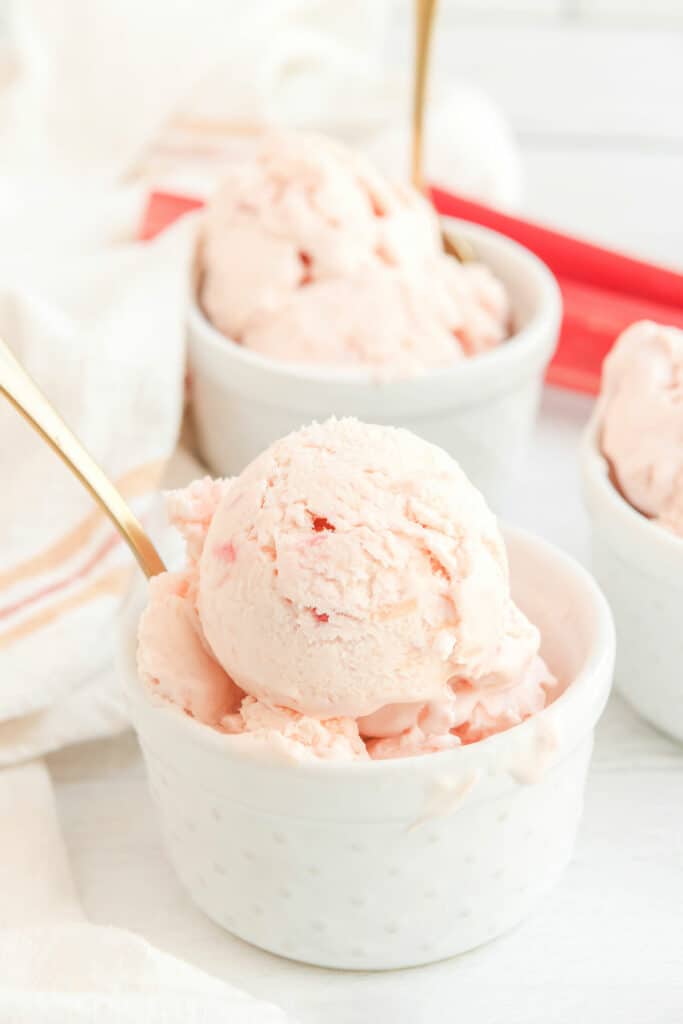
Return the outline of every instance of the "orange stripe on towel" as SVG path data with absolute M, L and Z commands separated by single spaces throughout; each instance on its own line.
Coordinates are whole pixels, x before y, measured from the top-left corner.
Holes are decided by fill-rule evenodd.
M 104 519 L 104 514 L 98 507 L 90 513 L 77 525 L 43 551 L 5 572 L 0 572 L 0 591 L 24 580 L 53 570 L 78 552 L 94 534 Z M 158 485 L 165 467 L 165 460 L 157 460 L 142 466 L 137 467 L 121 477 L 116 484 L 123 496 L 130 499 L 153 489 Z
M 53 582 L 12 604 L 4 607 L 0 607 L 0 620 L 5 619 L 27 607 L 67 587 L 90 574 L 91 572 L 121 540 L 119 534 L 114 531 L 109 534 L 104 541 L 83 566 L 63 578 Z
M 4 649 L 19 640 L 23 639 L 60 618 L 62 616 L 102 596 L 118 594 L 130 578 L 131 568 L 122 566 L 112 569 L 77 592 L 52 605 L 42 609 L 29 619 L 25 620 L 13 628 L 0 635 L 0 650 Z

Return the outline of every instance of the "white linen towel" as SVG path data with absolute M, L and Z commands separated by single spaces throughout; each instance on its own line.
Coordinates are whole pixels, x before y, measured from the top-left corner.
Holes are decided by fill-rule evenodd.
M 177 439 L 182 409 L 184 362 L 184 310 L 193 224 L 185 220 L 152 244 L 120 243 L 103 252 L 83 246 L 79 254 L 65 247 L 54 274 L 36 257 L 32 277 L 22 276 L 21 255 L 0 291 L 0 334 L 143 519 Z M 0 479 L 5 482 L 0 510 L 0 765 L 43 753 L 66 743 L 115 731 L 126 725 L 121 700 L 108 674 L 100 686 L 94 682 L 101 672 L 109 672 L 114 648 L 114 615 L 133 563 L 121 540 L 81 486 L 7 402 L 0 403 Z M 62 273 L 65 261 L 71 274 Z

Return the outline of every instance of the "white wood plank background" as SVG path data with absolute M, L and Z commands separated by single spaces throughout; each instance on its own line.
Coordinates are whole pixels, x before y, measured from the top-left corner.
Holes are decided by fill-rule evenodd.
M 604 243 L 640 254 L 653 260 L 683 266 L 683 206 L 680 193 L 683 182 L 683 0 L 454 0 L 442 0 L 435 57 L 435 77 L 474 83 L 492 96 L 510 119 L 521 146 L 526 173 L 524 209 L 530 215 Z M 395 64 L 410 64 L 409 0 L 397 0 L 391 38 L 387 44 Z

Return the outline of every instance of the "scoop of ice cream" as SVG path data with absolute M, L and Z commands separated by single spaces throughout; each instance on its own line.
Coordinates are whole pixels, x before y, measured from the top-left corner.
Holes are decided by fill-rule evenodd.
M 646 321 L 634 324 L 622 333 L 604 363 L 600 407 L 602 450 L 609 461 L 617 483 L 624 496 L 635 508 L 683 536 L 683 331 Z
M 558 683 L 541 657 L 534 652 L 521 675 L 494 685 L 473 684 L 463 679 L 452 682 L 450 695 L 446 700 L 420 704 L 389 705 L 374 714 L 358 720 L 358 728 L 372 760 L 420 755 L 478 741 L 513 727 L 544 708 L 559 692 Z
M 457 710 L 457 719 L 453 732 L 465 743 L 475 742 L 514 726 L 543 709 L 548 701 L 558 693 L 558 683 L 541 657 L 537 653 L 531 660 L 525 672 L 511 684 L 487 687 L 475 686 L 462 679 L 454 685 L 454 693 Z
M 295 288 L 332 277 L 344 276 L 377 263 L 415 266 L 438 251 L 438 226 L 426 200 L 414 190 L 388 184 L 362 156 L 329 139 L 307 134 L 280 132 L 266 134 L 249 158 L 230 164 L 222 182 L 207 206 L 202 238 L 204 273 L 202 302 L 214 324 L 234 339 L 242 335 L 254 310 L 273 308 Z
M 183 489 L 168 492 L 166 497 L 167 511 L 170 520 L 185 540 L 187 557 L 191 565 L 196 563 L 202 551 L 207 532 L 217 508 L 230 489 L 232 480 L 226 479 L 213 479 L 208 476 L 195 481 Z
M 372 760 L 381 760 L 419 756 L 451 749 L 460 745 L 460 741 L 457 736 L 451 733 L 427 734 L 418 724 L 401 733 L 391 737 L 369 740 L 367 744 L 367 751 Z
M 280 746 L 284 753 L 299 759 L 343 760 L 368 758 L 367 750 L 360 736 L 356 722 L 350 718 L 339 718 L 317 719 L 283 707 L 271 707 L 251 697 L 245 697 L 238 712 L 223 719 L 222 726 L 227 732 L 250 737 L 268 746 Z
M 166 572 L 150 580 L 149 603 L 141 618 L 139 629 L 138 666 L 142 678 L 154 688 L 159 695 L 175 704 L 200 721 L 217 726 L 226 715 L 236 712 L 244 696 L 213 657 L 207 645 L 196 613 L 192 591 L 195 582 L 192 572 Z
M 433 262 L 430 275 L 424 271 L 410 275 L 400 268 L 377 264 L 343 277 L 331 278 L 294 291 L 275 309 L 256 312 L 250 323 L 247 346 L 254 351 L 278 360 L 334 366 L 366 366 L 396 376 L 455 365 L 464 355 L 486 350 L 503 341 L 507 304 L 502 287 L 484 267 L 458 264 L 444 255 Z
M 405 374 L 448 365 L 501 342 L 506 337 L 510 311 L 504 288 L 484 266 L 477 264 L 463 266 L 441 252 L 438 221 L 429 203 L 414 189 L 387 183 L 363 157 L 330 140 L 300 133 L 267 134 L 250 157 L 231 166 L 206 211 L 201 244 L 203 272 L 200 287 L 200 302 L 214 325 L 231 339 L 272 358 L 345 366 L 359 364 Z
M 169 496 L 169 512 L 188 542 L 188 567 L 181 573 L 166 573 L 151 582 L 149 606 L 140 623 L 139 663 L 141 674 L 159 695 L 225 732 L 301 759 L 378 758 L 422 754 L 473 741 L 517 723 L 543 706 L 555 682 L 538 655 L 540 635 L 511 600 L 505 551 L 495 518 L 448 454 L 402 430 L 334 420 L 302 429 L 270 447 L 233 481 L 203 480 Z
M 462 264 L 453 258 L 444 256 L 440 259 L 438 267 L 438 280 L 442 290 L 448 293 L 452 306 L 458 313 L 457 319 L 448 320 L 450 328 L 458 340 L 466 356 L 472 356 L 496 347 L 507 338 L 510 318 L 510 307 L 506 291 L 502 284 L 485 265 L 477 262 Z
M 539 654 L 540 638 L 538 631 L 511 601 L 506 616 L 504 632 L 492 670 L 479 680 L 454 677 L 450 681 L 447 699 L 423 703 L 387 705 L 373 714 L 358 719 L 359 731 L 365 740 L 371 757 L 378 759 L 424 753 L 461 743 L 471 743 L 509 728 L 542 709 L 550 697 L 556 695 L 558 687 L 556 680 Z
M 460 312 L 446 291 L 440 304 L 435 303 L 435 285 L 431 289 L 432 302 L 424 300 L 429 290 L 426 279 L 413 279 L 398 269 L 377 265 L 344 277 L 329 279 L 292 292 L 279 309 L 255 314 L 249 332 L 249 348 L 263 355 L 281 360 L 329 365 L 368 366 L 397 375 L 453 365 L 463 358 L 463 351 L 448 323 L 460 324 Z
M 263 701 L 318 716 L 362 716 L 388 703 L 444 698 L 453 675 L 479 680 L 496 670 L 501 653 L 510 598 L 505 550 L 495 519 L 478 493 L 447 453 L 402 430 L 333 419 L 322 425 L 314 424 L 272 445 L 235 480 L 213 515 L 199 563 L 198 610 L 205 636 L 219 662 L 242 689 Z

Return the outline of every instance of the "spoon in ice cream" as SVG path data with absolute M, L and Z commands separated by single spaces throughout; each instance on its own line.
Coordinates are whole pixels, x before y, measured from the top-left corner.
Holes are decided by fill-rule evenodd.
M 423 151 L 424 117 L 428 72 L 434 21 L 436 10 L 437 0 L 415 0 L 415 56 L 413 94 L 412 140 L 412 170 L 411 175 L 413 186 L 422 193 L 426 192 L 423 170 Z M 452 237 L 442 230 L 441 239 L 444 252 L 462 262 L 469 262 L 476 259 L 475 249 L 466 239 Z
M 57 454 L 85 487 L 108 516 L 131 550 L 143 572 L 149 578 L 165 571 L 165 566 L 151 540 L 122 496 L 73 434 L 31 378 L 21 366 L 5 343 L 0 338 L 0 391 Z

